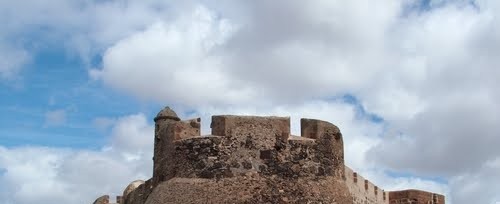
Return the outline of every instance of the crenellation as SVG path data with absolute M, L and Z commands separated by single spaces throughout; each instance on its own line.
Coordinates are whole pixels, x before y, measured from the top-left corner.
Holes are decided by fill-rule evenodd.
M 160 136 L 167 139 L 165 146 L 173 146 L 164 151 L 155 149 L 155 166 L 161 166 L 166 162 L 167 158 L 162 158 L 158 155 L 169 155 L 177 161 L 171 162 L 169 166 L 157 171 L 155 179 L 160 182 L 176 176 L 187 177 L 213 177 L 230 176 L 236 173 L 241 173 L 256 169 L 258 172 L 271 173 L 289 166 L 294 168 L 297 173 L 297 165 L 276 162 L 270 156 L 277 156 L 278 152 L 290 154 L 292 160 L 297 161 L 310 155 L 313 160 L 308 163 L 308 172 L 313 172 L 318 175 L 335 175 L 339 177 L 345 177 L 343 168 L 335 168 L 335 166 L 343 166 L 343 146 L 340 132 L 337 127 L 327 122 L 313 119 L 302 119 L 302 131 L 314 130 L 314 134 L 307 137 L 290 136 L 290 121 L 288 117 L 267 117 L 223 115 L 212 117 L 212 135 L 218 135 L 198 137 L 200 119 L 183 121 L 179 120 L 171 121 L 161 130 L 166 136 Z M 312 149 L 313 154 L 305 155 L 296 149 Z M 279 151 L 280 146 L 292 146 L 292 152 L 285 149 Z M 211 147 L 203 146 L 214 144 L 220 145 Z M 231 151 L 232 159 L 227 153 Z M 225 139 L 219 137 L 227 137 L 232 139 Z M 243 169 L 235 168 L 237 166 L 243 167 Z M 201 144 L 195 140 L 202 140 Z M 235 160 L 244 160 L 239 163 Z M 292 172 L 285 175 L 292 175 Z M 270 168 L 266 163 L 270 163 Z
M 275 117 L 220 115 L 212 116 L 211 135 L 200 136 L 201 118 L 181 120 L 174 111 L 167 107 L 155 117 L 154 153 L 153 160 L 153 177 L 146 181 L 136 181 L 131 183 L 116 201 L 121 204 L 200 203 L 319 203 L 388 204 L 405 202 L 411 199 L 414 194 L 406 192 L 388 193 L 344 165 L 344 154 L 343 137 L 338 127 L 328 122 L 314 119 L 301 119 L 301 136 L 290 135 L 290 117 Z M 444 203 L 444 196 L 433 194 L 425 194 L 431 203 Z
M 399 191 L 394 191 L 389 193 L 390 204 L 430 204 L 445 203 L 445 199 L 443 195 L 439 195 L 434 193 L 418 190 L 411 189 L 407 190 Z
M 201 119 L 199 118 L 195 118 L 197 119 L 192 119 L 183 121 L 179 121 L 172 124 L 173 126 L 173 131 L 174 137 L 173 135 L 173 140 L 178 140 L 187 138 L 200 136 L 201 132 L 201 123 L 200 125 Z
M 350 167 L 345 166 L 345 170 L 347 178 L 346 182 L 350 192 L 356 200 L 354 203 L 359 204 L 363 203 L 364 204 L 388 204 L 389 202 L 384 197 L 385 191 L 381 189 L 377 186 L 368 180 L 361 176 L 356 172 L 349 168 Z M 382 193 L 378 193 L 378 191 L 382 191 Z M 357 182 L 362 181 L 364 182 Z
M 274 116 L 270 117 L 248 116 L 222 115 L 217 115 L 212 117 L 212 122 L 210 126 L 212 130 L 212 135 L 224 136 L 231 137 L 241 137 L 243 134 L 254 133 L 258 134 L 261 137 L 256 139 L 256 142 L 262 141 L 262 143 L 266 146 L 272 145 L 272 141 L 278 138 L 283 140 L 287 140 L 290 135 L 290 117 L 276 117 Z M 265 133 L 274 133 L 273 135 L 269 135 Z
M 330 150 L 322 151 L 326 146 L 331 147 L 331 142 L 323 137 L 316 137 L 327 144 L 319 143 L 314 139 L 294 136 L 290 136 L 290 122 L 288 117 L 225 116 L 213 116 L 212 129 L 213 136 L 175 138 L 174 146 L 175 150 L 171 156 L 177 160 L 170 165 L 169 172 L 162 172 L 157 176 L 169 175 L 165 177 L 214 178 L 231 177 L 238 174 L 254 171 L 266 174 L 278 174 L 282 176 L 290 176 L 294 177 L 308 173 L 316 175 L 333 175 L 335 162 L 344 158 L 334 158 L 340 154 L 336 154 Z M 338 128 L 319 120 L 321 129 L 325 135 L 329 132 L 338 133 Z M 171 126 L 178 127 L 179 122 L 171 123 Z M 293 162 L 283 162 L 279 159 L 284 158 Z M 337 150 L 343 151 L 342 147 Z M 335 137 L 330 135 L 330 139 Z M 290 171 L 282 171 L 288 169 Z

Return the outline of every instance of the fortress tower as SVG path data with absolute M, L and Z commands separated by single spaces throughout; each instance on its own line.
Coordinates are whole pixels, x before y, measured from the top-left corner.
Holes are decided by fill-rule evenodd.
M 184 137 L 189 137 L 200 136 L 200 119 L 185 121 L 180 121 L 180 119 L 174 111 L 168 107 L 166 107 L 160 111 L 154 119 L 155 125 L 154 145 L 153 168 L 153 181 L 155 184 L 171 178 L 170 174 L 172 165 L 167 165 L 173 163 L 170 160 L 174 159 L 174 151 L 175 149 L 174 142 Z
M 286 117 L 265 117 L 224 115 L 212 116 L 211 135 L 200 136 L 200 118 L 182 121 L 168 106 L 155 116 L 154 157 L 153 177 L 146 181 L 134 181 L 117 200 L 122 204 L 204 203 L 325 203 L 348 204 L 429 204 L 444 203 L 444 196 L 423 191 L 413 190 L 386 192 L 345 166 L 344 161 L 343 137 L 339 129 L 329 122 L 313 119 L 301 119 L 301 136 L 290 135 L 290 119 Z

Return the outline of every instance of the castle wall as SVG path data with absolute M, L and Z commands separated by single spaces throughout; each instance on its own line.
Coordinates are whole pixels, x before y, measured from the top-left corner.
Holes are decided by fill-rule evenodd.
M 361 176 L 356 172 L 349 168 L 350 167 L 345 166 L 345 181 L 350 192 L 354 199 L 353 204 L 389 204 L 389 197 L 388 193 L 383 190 L 379 188 L 368 180 Z
M 443 204 L 445 203 L 445 199 L 443 195 L 436 194 L 434 193 L 417 190 L 406 190 L 402 191 L 394 191 L 389 193 L 390 199 L 390 204 Z
M 232 193 L 237 193 L 248 187 L 241 186 L 242 178 L 254 173 L 258 182 L 248 184 L 257 187 L 256 191 L 248 192 L 255 196 L 260 195 L 260 201 L 269 201 L 283 196 L 287 199 L 298 201 L 303 200 L 333 201 L 352 200 L 342 179 L 344 168 L 342 135 L 337 127 L 330 123 L 323 121 L 311 119 L 301 119 L 303 137 L 290 136 L 290 122 L 288 117 L 267 117 L 222 115 L 212 117 L 212 135 L 202 137 L 194 135 L 190 137 L 186 136 L 191 129 L 197 127 L 186 121 L 170 121 L 158 131 L 162 147 L 161 151 L 155 151 L 155 167 L 158 167 L 154 180 L 159 181 L 153 185 L 154 188 L 161 183 L 179 181 L 180 178 L 195 179 L 209 179 L 207 188 L 219 188 L 217 184 L 210 181 L 234 181 Z M 175 190 L 163 189 L 173 194 L 180 193 Z M 282 192 L 273 192 L 280 188 L 284 188 Z M 182 185 L 178 183 L 170 185 Z
M 345 204 L 350 204 L 352 199 L 348 194 L 346 187 L 339 181 L 331 177 L 327 177 L 323 179 L 299 178 L 291 180 L 285 180 L 269 177 L 263 177 L 256 174 L 246 174 L 248 175 L 214 180 L 216 179 L 182 178 L 174 178 L 157 186 L 148 198 L 145 204 L 167 204 L 190 203 L 237 204 L 288 203 L 292 204 L 295 203 L 299 204 L 304 203 Z
M 157 183 L 176 177 L 197 178 L 211 178 L 230 177 L 250 171 L 260 172 L 267 174 L 276 174 L 292 176 L 317 175 L 334 176 L 338 178 L 342 177 L 344 170 L 343 145 L 341 133 L 337 127 L 324 121 L 309 119 L 302 119 L 301 124 L 303 137 L 290 137 L 290 122 L 288 117 L 267 117 L 222 115 L 224 116 L 212 116 L 212 135 L 200 137 L 195 135 L 191 137 L 185 137 L 185 132 L 189 132 L 193 129 L 199 127 L 199 119 L 195 125 L 188 126 L 193 122 L 179 121 L 173 121 L 160 130 L 159 135 L 163 143 L 159 143 L 163 148 L 155 152 L 155 172 L 153 180 Z
M 328 122 L 314 119 L 301 119 L 301 136 L 290 136 L 290 119 L 286 117 L 268 117 L 221 115 L 212 117 L 212 135 L 200 136 L 200 118 L 181 121 L 173 111 L 167 107 L 160 112 L 155 119 L 155 140 L 153 177 L 139 186 L 129 185 L 121 198 L 116 199 L 119 203 L 126 204 L 204 203 L 320 203 L 361 204 L 444 204 L 444 196 L 427 192 L 412 190 L 389 192 L 384 191 L 349 168 L 344 163 L 344 151 L 342 134 L 336 126 Z M 109 202 L 109 196 L 104 196 L 95 201 L 100 204 Z

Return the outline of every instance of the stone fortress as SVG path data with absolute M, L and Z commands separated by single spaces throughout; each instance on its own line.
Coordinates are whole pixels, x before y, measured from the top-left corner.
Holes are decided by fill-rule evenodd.
M 154 165 L 152 178 L 146 181 L 134 181 L 126 188 L 121 196 L 117 196 L 116 202 L 120 204 L 210 203 L 302 203 L 363 204 L 444 204 L 445 200 L 443 195 L 417 190 L 385 191 L 358 174 L 344 164 L 343 138 L 339 129 L 329 122 L 313 119 L 301 119 L 301 136 L 290 135 L 290 117 L 267 117 L 222 115 L 212 116 L 211 135 L 200 136 L 200 118 L 182 121 L 174 111 L 167 107 L 155 116 L 154 154 L 153 161 Z M 93 204 L 102 204 L 109 203 L 109 196 L 105 195 L 98 198 Z

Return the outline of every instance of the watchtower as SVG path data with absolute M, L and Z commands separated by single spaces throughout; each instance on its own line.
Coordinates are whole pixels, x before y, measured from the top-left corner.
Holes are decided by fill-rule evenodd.
M 181 121 L 175 112 L 171 108 L 167 106 L 159 112 L 154 119 L 155 125 L 154 145 L 153 166 L 153 185 L 170 178 L 169 174 L 172 170 L 172 166 L 173 164 L 175 147 L 174 142 L 182 138 L 200 136 L 200 118 L 185 121 Z

